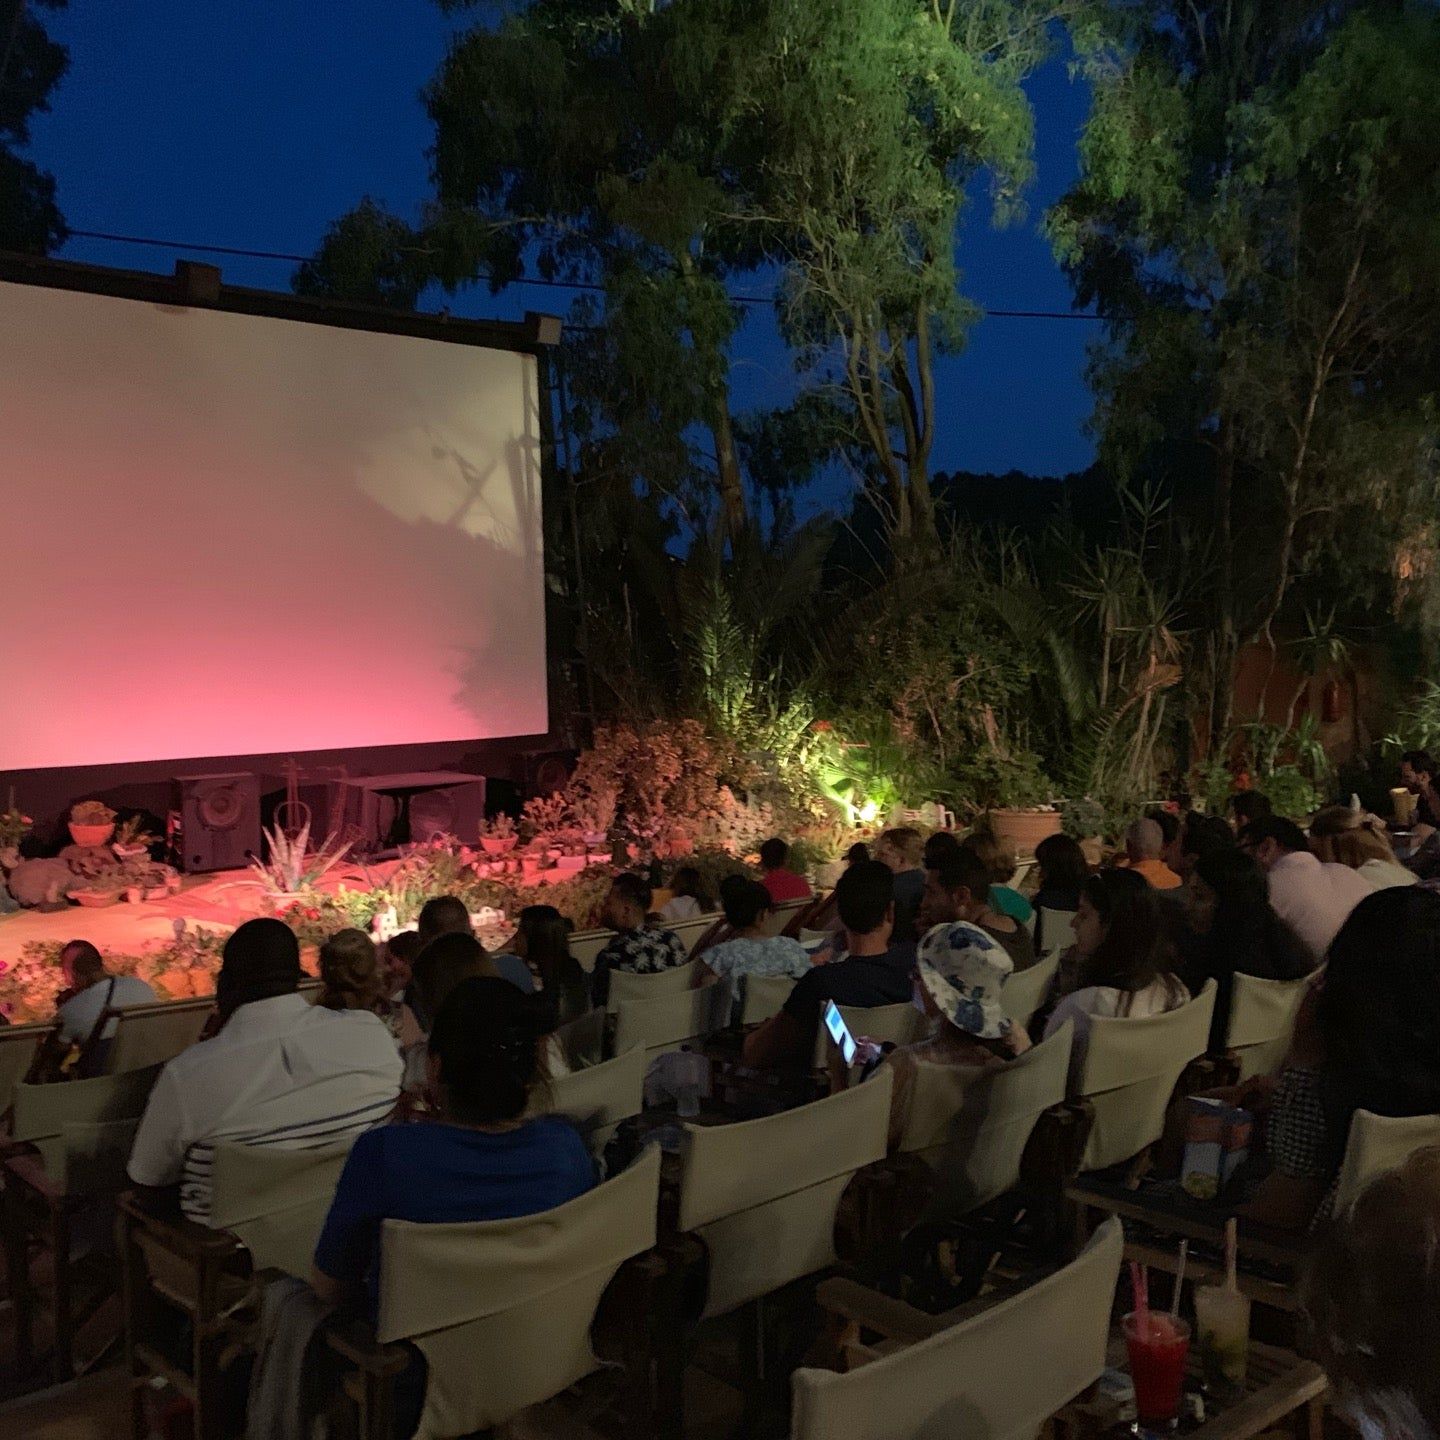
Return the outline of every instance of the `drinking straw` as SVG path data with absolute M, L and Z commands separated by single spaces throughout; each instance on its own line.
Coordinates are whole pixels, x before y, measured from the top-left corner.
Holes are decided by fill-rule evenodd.
M 1237 1273 L 1238 1221 L 1236 1217 L 1231 1217 L 1227 1222 L 1225 1230 L 1225 1239 L 1226 1289 L 1232 1292 L 1238 1291 Z
M 1141 1333 L 1148 1333 L 1149 1306 L 1148 1301 L 1148 1280 L 1145 1269 L 1138 1261 L 1131 1260 L 1130 1267 L 1132 1290 L 1135 1312 L 1140 1321 Z
M 1188 1256 L 1188 1240 L 1182 1238 L 1180 1242 L 1177 1269 L 1175 1277 L 1172 1304 L 1170 1314 L 1172 1319 L 1178 1319 Z

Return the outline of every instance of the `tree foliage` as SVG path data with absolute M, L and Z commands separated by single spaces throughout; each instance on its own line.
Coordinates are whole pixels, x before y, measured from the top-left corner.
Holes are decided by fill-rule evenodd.
M 15 3 L 0 26 L 0 248 L 44 254 L 59 246 L 66 236 L 65 224 L 56 199 L 56 181 L 21 153 L 30 141 L 30 121 L 35 114 L 48 111 L 52 94 L 68 67 L 68 52 L 48 35 L 36 9 L 62 10 L 68 0 L 30 0 L 29 4 Z

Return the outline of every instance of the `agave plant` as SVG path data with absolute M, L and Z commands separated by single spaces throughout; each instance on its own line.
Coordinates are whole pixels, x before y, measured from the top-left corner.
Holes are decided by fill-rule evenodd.
M 352 847 L 353 841 L 342 841 L 333 834 L 313 850 L 309 847 L 311 824 L 307 821 L 291 839 L 279 825 L 263 831 L 267 842 L 268 859 L 251 861 L 251 869 L 267 893 L 281 895 L 298 894 L 314 886 L 345 859 Z

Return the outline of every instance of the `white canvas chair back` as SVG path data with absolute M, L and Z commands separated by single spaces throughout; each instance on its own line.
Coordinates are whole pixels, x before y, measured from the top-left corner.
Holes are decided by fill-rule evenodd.
M 53 1023 L 0 1027 L 0 1114 L 8 1110 L 14 1097 L 15 1089 L 22 1083 L 32 1067 L 41 1044 L 56 1028 Z
M 696 990 L 680 990 L 654 999 L 628 1000 L 621 1004 L 615 1015 L 614 1054 L 621 1055 L 636 1047 L 643 1048 L 649 1060 L 659 1054 L 699 1040 L 729 1025 L 732 988 L 727 978 Z
M 1244 1081 L 1256 1076 L 1277 1073 L 1290 1045 L 1297 1016 L 1306 994 L 1313 984 L 1313 975 L 1290 981 L 1263 979 L 1237 973 L 1234 977 L 1226 1046 L 1237 1053 L 1240 1065 L 1239 1080 Z
M 782 1009 L 796 983 L 793 978 L 785 976 L 762 976 L 748 975 L 741 978 L 742 998 L 740 1021 L 743 1025 L 754 1025 L 772 1017 Z
M 830 945 L 837 938 L 833 932 L 826 930 L 814 930 L 801 927 L 797 938 L 804 949 L 812 953 Z
M 1440 1143 L 1440 1115 L 1409 1117 L 1383 1117 L 1364 1110 L 1357 1110 L 1352 1118 L 1336 1192 L 1335 1214 L 1344 1214 L 1372 1182 L 1388 1171 L 1403 1165 L 1416 1150 Z
M 156 1064 L 148 1069 L 54 1084 L 20 1084 L 15 1091 L 11 1138 L 36 1145 L 47 1173 L 64 1185 L 68 1177 L 88 1193 L 103 1188 L 108 1161 L 104 1157 L 121 1148 L 128 1159 L 129 1143 L 162 1067 Z
M 707 912 L 707 913 L 676 922 L 662 922 L 659 928 L 669 930 L 677 936 L 687 953 L 693 955 L 695 945 L 713 928 L 716 923 L 724 918 L 719 912 Z
M 546 1073 L 553 1077 L 598 1064 L 603 1060 L 605 1032 L 605 1011 L 594 1009 L 561 1026 L 545 1039 L 543 1052 Z
M 1038 930 L 1045 955 L 1062 952 L 1075 943 L 1074 924 L 1075 912 L 1041 907 L 1036 911 L 1039 919 Z
M 610 972 L 606 1009 L 615 1014 L 622 1002 L 633 1000 L 648 1000 L 692 988 L 700 968 L 699 960 L 692 960 L 685 964 L 656 972 L 640 974 L 617 970 Z
M 698 1234 L 710 1254 L 704 1317 L 722 1314 L 835 1262 L 833 1232 L 840 1196 L 858 1169 L 885 1156 L 892 1078 L 884 1069 L 870 1081 L 825 1099 L 758 1120 L 713 1127 L 687 1126 L 682 1159 L 679 1230 Z
M 646 1053 L 637 1047 L 613 1059 L 557 1077 L 550 1082 L 548 1111 L 571 1119 L 583 1134 L 592 1154 L 599 1158 L 613 1137 L 620 1122 L 641 1112 L 643 1107 Z
M 782 934 L 785 928 L 796 915 L 814 903 L 814 895 L 801 899 L 786 901 L 774 906 L 767 917 L 762 928 L 766 936 L 776 936 Z
M 501 1426 L 527 1408 L 559 1394 L 599 1366 L 590 1344 L 590 1329 L 603 1292 L 620 1265 L 654 1245 L 661 1152 L 652 1145 L 624 1173 L 562 1207 L 530 1217 L 477 1224 L 414 1224 L 391 1220 L 383 1225 L 377 1336 L 383 1342 L 411 1341 L 428 1361 L 428 1380 L 416 1440 L 433 1440 Z
M 1091 1101 L 1095 1119 L 1080 1166 L 1082 1171 L 1100 1170 L 1127 1160 L 1160 1138 L 1175 1085 L 1189 1063 L 1206 1052 L 1216 993 L 1214 980 L 1207 982 L 1200 996 L 1165 1014 L 1141 1018 L 1093 1017 L 1088 1046 L 1074 1093 Z
M 917 1155 L 937 1171 L 936 1196 L 923 1218 L 930 1220 L 957 1218 L 1012 1190 L 1019 1181 L 1022 1156 L 1041 1113 L 1065 1100 L 1073 1028 L 1068 1022 L 1049 1038 L 997 1070 L 920 1063 L 899 1149 Z
M 593 972 L 595 959 L 603 948 L 614 938 L 615 931 L 605 928 L 597 928 L 589 930 L 576 932 L 570 938 L 570 952 L 586 973 Z
M 1021 1028 L 1026 1028 L 1050 991 L 1059 963 L 1059 954 L 1049 954 L 1025 970 L 1012 974 L 1005 979 L 1002 989 L 1001 1002 L 1007 1016 Z
M 880 1043 L 889 1042 L 897 1046 L 906 1046 L 924 1038 L 931 1022 L 913 1004 L 905 1002 L 875 1007 L 837 1006 L 851 1034 L 858 1039 L 864 1037 Z M 828 1062 L 830 1039 L 822 1020 L 817 1029 L 813 1062 L 814 1068 L 824 1068 Z
M 254 1269 L 275 1269 L 300 1278 L 308 1276 L 319 1236 L 350 1148 L 350 1143 L 306 1150 L 236 1144 L 217 1144 L 214 1155 L 209 1225 L 235 1234 L 249 1251 Z
M 791 1440 L 1031 1440 L 1052 1416 L 1087 1389 L 1103 1373 L 1112 1302 L 1124 1243 L 1120 1222 L 1114 1217 L 1102 1224 L 1075 1261 L 1049 1277 L 928 1338 L 846 1373 L 800 1368 L 792 1381 Z
M 198 999 L 127 1007 L 116 1011 L 117 1029 L 106 1056 L 104 1073 L 114 1075 L 168 1061 L 197 1042 L 214 1008 L 213 996 Z

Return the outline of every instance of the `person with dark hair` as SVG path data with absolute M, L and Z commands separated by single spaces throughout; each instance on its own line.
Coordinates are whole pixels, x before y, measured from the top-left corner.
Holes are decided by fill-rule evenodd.
M 1200 859 L 1208 855 L 1236 850 L 1236 835 L 1226 821 L 1217 816 L 1206 816 L 1193 811 L 1187 818 L 1177 844 L 1178 855 L 1172 867 L 1187 882 L 1195 872 Z
M 1346 1146 L 1351 1119 L 1358 1108 L 1386 1117 L 1440 1114 L 1440 897 L 1420 887 L 1394 887 L 1373 893 L 1357 905 L 1329 947 L 1328 962 L 1298 1020 L 1290 1052 L 1277 1080 L 1260 1079 L 1240 1088 L 1238 1102 L 1259 1109 L 1267 1103 L 1264 1149 L 1272 1169 L 1241 1214 L 1283 1228 L 1302 1228 L 1326 1212 Z
M 506 947 L 506 955 L 516 957 L 530 969 L 541 1001 L 541 1012 L 546 1032 L 583 1014 L 589 1008 L 589 979 L 570 951 L 571 922 L 554 906 L 539 904 L 524 907 L 520 912 L 516 931 Z M 495 956 L 497 964 L 504 956 Z
M 340 1013 L 310 1004 L 297 990 L 302 975 L 295 932 L 277 919 L 255 919 L 240 926 L 226 941 L 215 993 L 221 1028 L 212 1038 L 185 1051 L 166 1064 L 150 1095 L 129 1159 L 129 1177 L 138 1186 L 153 1190 L 179 1185 L 179 1202 L 186 1216 L 206 1224 L 215 1145 L 225 1142 L 303 1149 L 340 1143 L 386 1120 L 398 1097 L 402 1066 L 394 1041 L 379 1017 L 361 1012 Z
M 1310 850 L 1306 835 L 1294 822 L 1276 815 L 1250 822 L 1237 838 L 1240 849 L 1251 855 L 1267 877 L 1269 901 L 1276 914 L 1299 936 L 1317 962 L 1323 961 L 1328 947 L 1355 906 L 1373 893 L 1372 887 L 1358 872 L 1344 865 L 1323 863 Z
M 1274 813 L 1272 805 L 1267 796 L 1257 790 L 1243 790 L 1230 796 L 1229 803 L 1232 827 L 1237 834 L 1250 824 L 1256 821 L 1272 817 Z
M 1090 866 L 1079 843 L 1070 836 L 1059 833 L 1041 839 L 1034 852 L 1039 872 L 1039 884 L 1033 902 L 1038 915 L 1034 945 L 1039 953 L 1046 953 L 1046 937 L 1044 933 L 1044 911 L 1051 911 L 1074 914 L 1078 907 L 1081 888 L 1090 872 Z
M 922 866 L 928 870 L 934 868 L 942 858 L 955 854 L 961 847 L 962 843 L 960 839 L 952 830 L 937 830 L 925 840 L 922 853 Z
M 887 866 L 894 875 L 895 924 L 892 939 L 893 943 L 913 943 L 917 940 L 916 919 L 924 887 L 923 842 L 918 831 L 907 827 L 897 827 L 884 832 L 876 839 L 874 858 Z
M 117 1031 L 118 1021 L 112 1018 L 104 1023 L 103 1033 L 97 1033 L 103 1014 L 111 1010 L 156 1002 L 159 998 L 150 985 L 134 976 L 108 974 L 100 951 L 89 941 L 72 939 L 61 950 L 60 963 L 67 980 L 67 996 L 57 1009 L 58 1039 L 61 1059 L 73 1045 L 83 1047 L 79 1075 L 84 1078 L 102 1073 L 109 1046 Z
M 1426 750 L 1411 750 L 1402 755 L 1400 767 L 1400 783 L 1417 797 L 1416 823 L 1440 830 L 1440 797 L 1435 782 L 1437 771 L 1435 763 Z
M 1208 979 L 1217 981 L 1217 996 L 1210 1036 L 1211 1054 L 1224 1052 L 1236 973 L 1274 980 L 1296 980 L 1314 971 L 1316 961 L 1306 946 L 1270 906 L 1265 878 L 1252 858 L 1235 847 L 1207 852 L 1198 859 L 1186 892 L 1188 932 L 1179 973 L 1191 993 L 1198 994 Z
M 787 976 L 798 979 L 811 969 L 810 958 L 797 939 L 769 933 L 765 925 L 774 911 L 768 890 L 759 882 L 734 874 L 723 881 L 720 888 L 723 911 L 732 936 L 702 953 L 694 982 L 697 987 L 721 976 Z M 744 999 L 737 987 L 736 1003 Z
M 473 935 L 473 927 L 470 915 L 463 901 L 457 896 L 443 895 L 429 899 L 422 908 L 417 921 L 417 928 L 423 944 L 427 946 L 436 939 L 449 935 Z M 514 985 L 525 994 L 533 994 L 535 990 L 534 976 L 522 960 L 512 954 L 506 953 L 490 957 L 495 972 Z
M 788 844 L 778 837 L 769 839 L 761 845 L 759 852 L 761 879 L 776 905 L 809 898 L 813 892 L 805 877 L 787 869 L 790 852 Z
M 457 984 L 443 1002 L 428 1041 L 429 1086 L 438 1111 L 427 1123 L 388 1126 L 360 1136 L 350 1151 L 315 1252 L 311 1283 L 323 1300 L 339 1300 L 347 1291 L 367 1298 L 372 1314 L 377 1302 L 381 1228 L 388 1218 L 416 1223 L 462 1223 L 523 1217 L 558 1207 L 588 1191 L 595 1183 L 594 1163 L 577 1130 L 561 1117 L 529 1114 L 540 1078 L 535 1005 L 500 978 L 472 977 Z
M 976 926 L 996 940 L 1008 954 L 1016 973 L 1036 964 L 1034 944 L 1026 927 L 1010 917 L 994 910 L 989 901 L 991 871 L 974 851 L 966 846 L 958 846 L 951 851 L 941 850 L 935 863 L 927 862 L 926 885 L 919 912 L 919 928 L 921 936 L 935 926 L 963 921 Z
M 832 999 L 839 1005 L 873 1007 L 910 1001 L 914 952 L 914 945 L 892 945 L 894 876 L 885 864 L 872 860 L 852 866 L 840 876 L 835 892 L 838 913 L 846 935 L 846 949 L 801 976 L 780 1012 L 749 1033 L 743 1046 L 743 1062 L 748 1066 L 761 1069 L 796 1063 L 807 1066 L 813 1054 L 818 1023 L 826 1002 Z
M 1350 1429 L 1369 1440 L 1433 1440 L 1440 1432 L 1440 1146 L 1429 1146 L 1413 1152 L 1404 1164 L 1381 1175 L 1365 1188 L 1349 1213 L 1326 1231 L 1324 1243 L 1312 1247 L 1301 1290 L 1301 1305 L 1316 1357 L 1331 1384 L 1330 1403 Z
M 383 967 L 389 992 L 394 1002 L 402 1001 L 412 976 L 414 964 L 424 946 L 417 930 L 411 929 L 394 934 L 384 945 Z
M 670 885 L 672 896 L 661 908 L 659 913 L 662 920 L 671 923 L 691 919 L 711 911 L 714 907 L 711 897 L 705 891 L 701 874 L 697 868 L 688 865 L 677 868 L 672 875 Z
M 633 872 L 623 872 L 615 876 L 603 907 L 603 920 L 616 934 L 596 956 L 591 980 L 592 998 L 596 1006 L 604 1005 L 608 997 L 610 971 L 617 970 L 638 974 L 651 974 L 686 964 L 688 960 L 687 948 L 672 931 L 646 924 L 654 894 L 645 877 Z
M 1143 1018 L 1174 1010 L 1191 998 L 1188 991 L 1175 973 L 1158 895 L 1147 881 L 1131 870 L 1111 869 L 1090 876 L 1083 885 L 1075 922 L 1076 944 L 1071 958 L 1076 968 L 1076 987 L 1062 997 L 1049 1017 L 1044 1033 L 1047 1038 L 1069 1019 L 1074 1025 L 1071 1060 L 1071 1077 L 1078 1075 L 1087 1047 L 1093 1016 Z
M 848 867 L 872 859 L 869 846 L 863 842 L 856 842 L 850 846 L 845 855 L 845 862 Z

